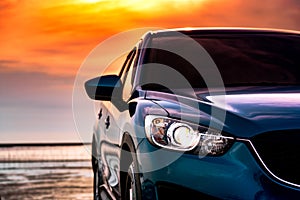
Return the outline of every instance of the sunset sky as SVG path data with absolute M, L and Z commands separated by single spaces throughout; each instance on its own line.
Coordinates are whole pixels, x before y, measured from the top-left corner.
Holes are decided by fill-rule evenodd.
M 73 120 L 72 107 L 72 91 L 76 74 L 85 59 L 98 44 L 116 34 L 133 29 L 145 27 L 161 27 L 165 28 L 188 27 L 213 27 L 218 26 L 261 27 L 300 30 L 300 1 L 296 0 L 200 0 L 111 0 L 11 0 L 0 0 L 0 28 L 1 32 L 0 45 L 0 143 L 53 142 L 75 142 L 80 141 L 77 134 Z M 99 72 L 101 71 L 100 67 L 106 67 L 99 64 Z M 116 44 L 113 48 L 120 48 Z M 92 128 L 86 132 L 91 133 Z

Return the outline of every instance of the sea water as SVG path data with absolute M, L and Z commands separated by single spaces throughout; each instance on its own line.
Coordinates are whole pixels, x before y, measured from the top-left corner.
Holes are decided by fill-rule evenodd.
M 92 177 L 90 149 L 90 145 L 73 145 L 55 146 L 22 146 L 0 147 L 0 194 L 1 200 L 12 199 L 92 199 Z

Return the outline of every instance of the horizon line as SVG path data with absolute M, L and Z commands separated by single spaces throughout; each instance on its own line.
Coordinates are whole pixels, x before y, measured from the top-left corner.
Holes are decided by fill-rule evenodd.
M 42 143 L 0 143 L 0 147 L 8 147 L 25 146 L 78 146 L 91 145 L 91 143 L 89 142 L 61 142 L 53 143 L 55 142 L 48 143 L 44 142 Z

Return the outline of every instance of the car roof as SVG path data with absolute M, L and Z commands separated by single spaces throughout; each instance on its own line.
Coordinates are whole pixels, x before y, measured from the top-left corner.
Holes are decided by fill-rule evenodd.
M 185 28 L 165 29 L 150 32 L 150 35 L 154 36 L 163 36 L 172 35 L 177 32 L 182 33 L 186 35 L 193 35 L 214 34 L 279 34 L 283 35 L 281 34 L 287 35 L 285 34 L 292 35 L 300 35 L 300 32 L 295 30 L 278 29 L 264 28 L 253 28 L 233 27 L 221 27 L 201 28 L 192 28 L 188 27 L 190 28 Z

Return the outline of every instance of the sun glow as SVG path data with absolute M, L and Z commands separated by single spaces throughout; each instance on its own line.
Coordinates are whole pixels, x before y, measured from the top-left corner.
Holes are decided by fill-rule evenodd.
M 134 10 L 141 11 L 157 8 L 155 9 L 160 9 L 165 8 L 166 4 L 172 7 L 176 7 L 189 6 L 194 6 L 202 2 L 207 1 L 205 0 L 189 0 L 185 1 L 181 0 L 154 0 L 150 1 L 146 0 L 99 0 L 64 0 L 70 2 L 68 3 L 83 4 L 93 4 L 102 3 L 105 5 L 109 5 L 113 7 L 126 8 L 130 10 Z
M 88 3 L 86 4 L 93 3 L 97 3 L 103 1 L 101 0 L 77 0 L 78 3 Z
M 124 1 L 121 0 L 117 1 L 119 4 L 119 5 L 127 7 L 131 7 L 132 10 L 145 10 L 152 9 L 154 8 L 159 9 L 163 8 L 168 5 L 172 7 L 188 6 L 192 5 L 199 4 L 199 0 L 192 0 L 185 1 L 181 0 L 154 0 L 150 1 L 146 0 L 130 0 Z M 204 0 L 200 0 L 201 1 L 206 1 Z

